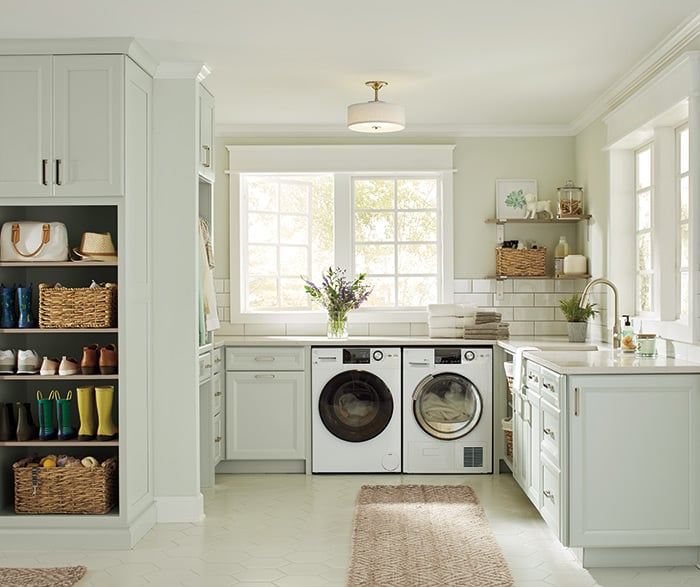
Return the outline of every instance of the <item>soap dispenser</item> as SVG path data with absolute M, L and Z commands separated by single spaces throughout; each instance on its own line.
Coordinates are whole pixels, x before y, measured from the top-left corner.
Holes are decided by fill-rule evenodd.
M 624 321 L 621 330 L 621 338 L 620 347 L 623 352 L 634 352 L 636 349 L 635 337 L 634 332 L 629 315 L 623 315 Z

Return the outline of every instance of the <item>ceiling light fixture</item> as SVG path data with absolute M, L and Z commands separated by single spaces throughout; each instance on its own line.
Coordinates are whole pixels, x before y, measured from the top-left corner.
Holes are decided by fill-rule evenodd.
M 361 132 L 376 133 L 396 132 L 405 129 L 405 107 L 401 105 L 388 103 L 378 99 L 378 91 L 389 83 L 384 81 L 368 81 L 364 84 L 374 90 L 374 101 L 352 104 L 347 107 L 347 123 L 350 130 Z

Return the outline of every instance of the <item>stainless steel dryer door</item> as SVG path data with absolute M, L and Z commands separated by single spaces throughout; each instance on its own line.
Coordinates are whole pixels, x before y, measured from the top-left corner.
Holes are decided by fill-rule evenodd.
M 320 417 L 327 430 L 340 439 L 350 442 L 361 442 L 369 440 L 380 434 L 388 426 L 394 411 L 394 402 L 390 391 L 382 379 L 373 373 L 361 370 L 350 370 L 338 374 L 328 381 L 320 393 L 318 406 Z
M 467 435 L 478 423 L 482 413 L 482 401 L 480 393 L 474 384 L 467 378 L 461 375 L 447 372 L 428 376 L 419 383 L 413 394 L 413 409 L 416 420 L 423 430 L 432 437 L 443 440 L 453 440 Z

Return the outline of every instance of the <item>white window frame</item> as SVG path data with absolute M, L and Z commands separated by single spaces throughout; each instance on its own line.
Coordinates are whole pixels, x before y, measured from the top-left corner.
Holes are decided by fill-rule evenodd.
M 687 323 L 690 318 L 689 314 L 690 306 L 690 291 L 688 291 L 688 299 L 689 305 L 687 314 L 682 314 L 681 304 L 682 282 L 682 275 L 687 273 L 688 281 L 690 285 L 690 265 L 683 265 L 681 261 L 681 238 L 682 228 L 685 227 L 689 236 L 691 229 L 691 222 L 690 209 L 688 218 L 684 219 L 680 218 L 681 206 L 681 185 L 684 179 L 687 179 L 690 187 L 690 162 L 687 170 L 682 171 L 680 166 L 681 142 L 681 135 L 685 132 L 689 134 L 689 127 L 687 122 L 675 128 L 675 145 L 676 159 L 675 163 L 676 179 L 676 190 L 675 194 L 677 205 L 676 217 L 677 219 L 677 234 L 676 255 L 678 262 L 678 266 L 676 275 L 677 281 L 676 290 L 677 294 L 676 301 L 676 316 L 679 321 Z
M 334 174 L 336 198 L 335 217 L 346 222 L 336 222 L 335 235 L 336 243 L 345 243 L 336 253 L 337 264 L 350 269 L 353 265 L 352 245 L 351 224 L 347 220 L 352 213 L 351 190 L 351 176 L 418 176 L 422 174 L 440 174 L 442 210 L 440 232 L 442 239 L 440 264 L 442 272 L 442 302 L 451 302 L 453 298 L 453 153 L 455 145 L 228 145 L 229 156 L 230 216 L 230 273 L 232 283 L 230 297 L 232 323 L 258 323 L 262 324 L 295 323 L 323 323 L 326 319 L 325 310 L 299 311 L 243 312 L 241 308 L 243 289 L 239 232 L 241 212 L 240 205 L 240 173 L 281 174 L 303 174 L 329 172 Z M 375 309 L 362 307 L 352 312 L 354 321 L 406 322 L 425 320 L 425 310 Z
M 657 248 L 655 224 L 654 204 L 656 199 L 654 186 L 655 176 L 654 164 L 655 160 L 654 142 L 650 142 L 640 146 L 634 150 L 635 164 L 635 208 L 635 254 L 636 292 L 634 308 L 638 315 L 646 317 L 652 317 L 657 307 L 656 295 L 658 290 L 655 252 Z M 639 252 L 638 247 L 639 237 L 644 234 L 649 236 L 651 257 L 651 269 L 644 271 L 639 270 Z M 639 174 L 638 163 L 640 154 L 648 150 L 651 165 L 649 186 L 642 188 L 638 185 L 637 179 Z M 639 216 L 639 199 L 641 194 L 647 191 L 649 195 L 651 208 L 650 213 L 651 217 L 649 228 L 640 229 L 638 222 Z M 649 275 L 651 284 L 651 312 L 642 311 L 639 297 L 640 283 L 642 275 Z
M 620 294 L 620 306 L 623 310 L 635 304 L 636 242 L 634 215 L 634 151 L 649 141 L 653 141 L 655 152 L 653 173 L 656 196 L 653 211 L 657 245 L 654 252 L 654 266 L 656 287 L 653 316 L 637 316 L 636 327 L 671 340 L 693 343 L 700 342 L 700 201 L 700 186 L 695 178 L 700 171 L 696 163 L 700 149 L 700 52 L 692 51 L 681 56 L 647 84 L 624 101 L 604 119 L 608 127 L 608 147 L 610 158 L 610 218 L 608 234 L 608 257 L 609 277 L 618 287 Z M 675 155 L 676 151 L 675 129 L 687 121 L 690 135 L 690 188 L 689 275 L 690 303 L 688 320 L 679 320 L 677 314 L 678 254 L 677 250 L 678 208 Z

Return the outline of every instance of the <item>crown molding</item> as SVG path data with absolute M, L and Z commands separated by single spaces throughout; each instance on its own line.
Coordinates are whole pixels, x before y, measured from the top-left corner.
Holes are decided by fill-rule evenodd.
M 411 137 L 437 137 L 456 138 L 479 137 L 525 137 L 570 136 L 574 134 L 570 125 L 515 125 L 511 126 L 493 125 L 412 125 L 405 130 L 394 133 L 381 133 L 384 139 Z M 261 138 L 314 138 L 329 137 L 346 139 L 352 137 L 361 142 L 368 140 L 370 133 L 360 133 L 348 130 L 346 126 L 332 125 L 259 125 L 216 124 L 216 136 L 222 137 Z
M 682 23 L 675 29 L 645 57 L 638 62 L 628 73 L 612 86 L 571 122 L 570 126 L 576 135 L 593 122 L 609 113 L 648 83 L 683 52 L 693 40 L 700 36 L 700 9 L 696 14 Z
M 200 83 L 211 73 L 211 69 L 207 64 L 200 62 L 162 62 L 158 64 L 156 73 L 153 77 L 157 79 L 193 79 Z

